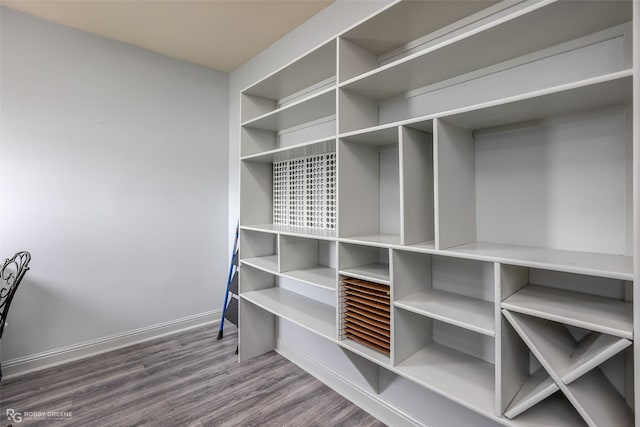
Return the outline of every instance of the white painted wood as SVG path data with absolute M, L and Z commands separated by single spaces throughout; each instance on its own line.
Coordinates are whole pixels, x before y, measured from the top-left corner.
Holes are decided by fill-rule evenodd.
M 280 108 L 243 123 L 242 127 L 274 131 L 279 131 L 287 129 L 325 117 L 335 116 L 336 100 L 336 92 L 334 87 L 328 88 Z
M 268 113 L 276 109 L 277 107 L 277 102 L 272 99 L 246 94 L 241 94 L 241 122 L 245 122 Z
M 386 285 L 390 285 L 390 281 L 389 264 L 375 263 L 364 265 L 339 270 L 339 274 L 346 276 L 370 281 Z
M 290 291 L 278 288 L 265 289 L 265 290 L 243 293 L 241 296 L 241 301 L 247 301 L 262 309 L 279 317 L 292 322 L 315 333 L 331 339 L 336 339 L 335 309 L 330 306 L 300 295 Z M 272 338 L 276 334 L 272 332 Z
M 246 292 L 257 291 L 275 287 L 277 283 L 276 275 L 271 271 L 267 269 L 261 268 L 243 261 L 242 274 L 239 275 L 239 291 L 241 295 Z M 277 264 L 274 264 L 274 265 L 277 270 Z
M 400 246 L 400 234 L 364 234 L 366 235 L 361 235 L 349 237 L 341 237 L 340 239 L 341 241 L 359 244 L 370 244 L 382 247 Z
M 431 288 L 432 266 L 432 258 L 430 255 L 398 250 L 392 251 L 393 263 L 393 275 L 392 279 L 393 285 L 394 301 L 401 301 L 409 298 Z
M 544 369 L 540 367 L 534 374 L 529 377 L 517 394 L 505 412 L 507 418 L 512 419 L 540 402 L 559 390 L 559 388 Z
M 436 231 L 436 249 L 444 249 L 475 241 L 476 230 L 475 213 L 476 209 L 475 190 L 475 161 L 473 137 L 470 131 L 460 128 L 437 118 L 434 122 L 436 192 L 436 214 L 438 227 Z
M 499 302 L 504 300 L 512 295 L 528 284 L 529 284 L 529 269 L 522 267 L 500 264 L 499 267 L 499 272 L 496 273 L 500 275 Z
M 242 265 L 246 265 L 262 270 L 269 273 L 278 274 L 278 255 L 270 255 L 268 256 L 264 256 L 242 259 L 241 262 Z
M 241 190 L 240 199 L 240 225 L 272 223 L 273 207 L 272 190 L 273 172 L 270 164 L 258 163 L 241 162 L 240 169 L 240 186 Z
M 379 125 L 378 104 L 366 97 L 354 92 L 340 89 L 338 92 L 339 118 L 339 124 L 338 133 L 344 133 L 355 130 L 373 127 Z
M 569 384 L 618 353 L 632 344 L 629 340 L 609 336 L 602 334 L 592 333 L 580 341 L 572 354 L 569 362 L 562 376 L 562 380 L 565 384 Z
M 397 144 L 399 141 L 399 132 L 397 126 L 376 128 L 368 131 L 356 133 L 345 136 L 342 139 L 353 142 L 374 146 L 391 146 Z
M 380 220 L 379 215 L 380 194 L 379 181 L 379 153 L 377 149 L 358 143 L 339 141 L 338 148 L 338 203 L 339 233 L 341 237 L 364 235 L 372 233 L 379 233 Z
M 277 236 L 273 234 L 269 233 L 256 232 L 251 230 L 241 229 L 240 232 L 240 258 L 243 259 L 268 255 L 277 255 Z
M 318 239 L 333 241 L 337 240 L 336 234 L 336 230 L 318 229 L 304 228 L 281 225 L 267 224 L 251 224 L 249 225 L 241 225 L 241 229 L 257 231 L 292 236 L 306 237 Z
M 238 339 L 239 361 L 242 362 L 273 350 L 275 348 L 276 326 L 275 316 L 269 312 L 264 310 L 242 298 L 239 300 L 239 328 Z
M 496 414 L 501 416 L 514 399 L 529 378 L 529 357 L 530 353 L 527 347 L 516 332 L 510 325 L 508 321 L 498 311 L 499 327 L 500 334 L 496 337 L 496 367 L 497 401 Z
M 340 345 L 345 348 L 352 352 L 369 360 L 373 361 L 379 365 L 391 365 L 391 358 L 382 353 L 374 350 L 351 339 L 347 338 L 341 341 L 340 340 Z
M 259 154 L 263 152 L 273 150 L 277 148 L 278 140 L 275 132 L 266 130 L 251 128 L 246 128 L 242 127 L 240 131 L 241 145 L 241 156 L 247 156 L 255 154 Z
M 316 265 L 297 269 L 281 274 L 281 276 L 290 278 L 302 282 L 330 290 L 335 291 L 337 286 L 336 275 L 336 269 L 320 265 Z
M 420 316 L 405 310 L 398 308 L 393 308 L 395 325 L 392 331 L 394 347 L 393 349 L 394 361 L 394 366 L 398 367 L 402 363 L 416 353 L 427 346 L 432 343 L 433 320 L 424 316 Z
M 535 285 L 528 285 L 502 302 L 502 308 L 574 326 L 629 339 L 633 339 L 633 327 L 632 304 L 624 301 L 607 298 Z
M 327 137 L 314 140 L 262 152 L 242 157 L 241 160 L 246 161 L 271 163 L 315 155 L 336 152 L 336 141 L 335 137 Z
M 379 171 L 380 200 L 379 204 L 380 216 L 379 233 L 382 235 L 396 235 L 400 238 L 401 232 L 402 215 L 401 210 L 401 201 L 399 159 L 399 147 L 397 143 L 392 146 L 381 148 L 379 152 Z
M 520 415 L 512 421 L 512 425 L 522 427 L 546 427 L 555 425 L 559 426 L 574 427 L 584 427 L 585 423 L 583 419 L 560 393 L 556 394 L 536 405 Z
M 539 50 L 626 22 L 630 19 L 631 7 L 630 2 L 622 2 L 615 4 L 604 2 L 583 2 L 578 6 L 565 2 L 538 2 L 507 17 L 495 20 L 433 46 L 344 83 L 343 87 L 359 92 L 376 99 L 386 99 L 436 82 Z M 577 13 L 581 14 L 579 20 L 574 19 L 575 25 L 564 25 Z M 418 69 L 429 69 L 429 73 L 417 73 Z M 492 46 L 491 51 L 486 51 L 485 46 Z M 547 31 L 539 31 L 543 26 Z
M 299 269 L 306 267 L 319 265 L 319 241 L 314 239 L 309 239 L 290 236 L 280 236 L 280 272 L 286 272 Z
M 436 343 L 431 343 L 397 365 L 397 369 L 427 388 L 437 392 L 466 407 L 473 406 L 475 410 L 489 417 L 493 416 L 494 394 L 494 373 L 493 365 L 447 348 Z
M 307 88 L 336 75 L 336 41 L 333 39 L 288 64 L 244 90 L 243 93 L 278 100 L 285 98 L 291 95 L 302 91 Z
M 570 393 L 577 403 L 579 412 L 585 417 L 585 421 L 592 426 L 608 426 L 625 427 L 634 425 L 634 417 L 633 413 L 622 397 L 618 393 L 612 385 L 606 378 L 599 369 L 595 369 L 582 377 L 578 380 L 567 386 Z
M 484 242 L 475 242 L 443 250 L 441 254 L 452 256 L 462 256 L 466 258 L 497 262 L 528 267 L 545 269 L 625 280 L 631 280 L 633 276 L 632 264 L 634 259 L 628 256 L 571 251 Z
M 402 47 L 419 38 L 442 29 L 497 2 L 493 1 L 460 1 L 453 4 L 442 2 L 428 4 L 423 2 L 399 2 L 384 11 L 343 33 L 342 38 L 353 41 L 374 56 L 378 56 L 386 52 Z
M 378 63 L 376 56 L 345 38 L 339 36 L 338 41 L 338 62 L 339 66 L 338 73 L 338 81 L 342 82 L 369 71 L 377 67 Z
M 494 315 L 494 304 L 488 302 L 445 291 L 430 289 L 415 295 L 403 298 L 395 302 L 394 305 L 409 311 L 426 316 L 491 337 L 495 336 Z
M 434 219 L 434 179 L 433 156 L 433 144 L 432 135 L 407 127 L 401 127 L 399 148 L 400 154 L 401 215 L 403 224 L 401 231 L 401 244 L 406 245 L 435 240 Z

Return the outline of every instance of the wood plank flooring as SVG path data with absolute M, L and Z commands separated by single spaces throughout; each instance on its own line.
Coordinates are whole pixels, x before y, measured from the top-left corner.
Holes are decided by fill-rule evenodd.
M 90 426 L 289 426 L 295 427 L 322 426 L 385 426 L 274 351 L 239 365 L 234 353 L 237 341 L 234 327 L 227 331 L 222 341 L 216 341 L 216 328 L 204 327 L 13 379 L 3 380 L 0 386 L 0 426 L 12 425 L 5 415 L 7 407 L 19 411 L 71 411 L 71 417 L 61 421 L 29 420 L 13 423 L 13 427 L 35 425 Z

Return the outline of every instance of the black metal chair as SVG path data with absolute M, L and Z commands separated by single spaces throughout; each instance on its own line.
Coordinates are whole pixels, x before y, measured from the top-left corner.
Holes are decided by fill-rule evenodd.
M 0 270 L 0 340 L 2 337 L 10 305 L 21 281 L 25 274 L 29 269 L 29 263 L 31 259 L 29 252 L 23 251 L 17 253 L 11 258 L 5 260 Z M 0 381 L 2 377 L 1 362 L 0 362 Z

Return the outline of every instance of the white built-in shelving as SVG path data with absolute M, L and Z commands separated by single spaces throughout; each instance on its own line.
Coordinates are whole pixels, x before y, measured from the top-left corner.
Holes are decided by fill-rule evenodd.
M 637 212 L 638 136 L 637 50 L 632 35 L 640 33 L 639 6 L 630 1 L 521 1 L 465 0 L 450 2 L 397 1 L 240 92 L 240 170 L 240 360 L 271 351 L 291 338 L 291 325 L 324 343 L 308 355 L 326 370 L 353 381 L 362 390 L 428 426 L 432 415 L 404 399 L 401 383 L 442 397 L 502 425 L 538 427 L 553 425 L 602 427 L 639 425 L 634 409 L 639 391 L 633 377 L 640 361 L 634 346 L 637 317 L 633 315 L 638 245 L 633 236 Z M 343 334 L 348 280 L 365 280 L 388 298 L 381 320 L 371 319 L 369 332 L 379 331 L 386 346 L 381 353 Z

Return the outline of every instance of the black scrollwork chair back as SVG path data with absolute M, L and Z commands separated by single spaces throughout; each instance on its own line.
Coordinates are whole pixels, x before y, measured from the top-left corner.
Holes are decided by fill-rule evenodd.
M 5 260 L 0 270 L 0 338 L 2 337 L 10 305 L 21 281 L 25 274 L 29 269 L 29 263 L 31 259 L 29 252 L 23 251 L 17 253 L 11 258 Z M 0 366 L 0 379 L 2 378 L 1 365 Z

